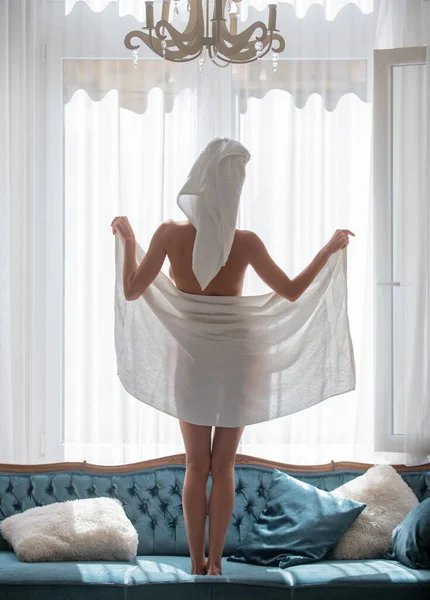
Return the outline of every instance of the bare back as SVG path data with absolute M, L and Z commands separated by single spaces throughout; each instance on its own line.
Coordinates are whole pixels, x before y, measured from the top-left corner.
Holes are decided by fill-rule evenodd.
M 196 231 L 194 227 L 189 221 L 184 222 L 170 222 L 166 238 L 166 249 L 170 264 L 170 276 L 180 291 L 187 293 L 200 295 L 219 296 L 241 296 L 243 288 L 245 274 L 249 261 L 246 245 L 246 232 L 236 231 L 231 251 L 226 264 L 209 284 L 206 289 L 202 291 L 192 269 L 192 257 Z
M 127 300 L 133 301 L 143 294 L 159 273 L 166 258 L 170 261 L 170 275 L 179 290 L 190 294 L 212 296 L 241 296 L 247 267 L 251 266 L 259 277 L 276 293 L 291 301 L 297 300 L 310 284 L 327 261 L 331 254 L 346 247 L 349 242 L 348 235 L 355 235 L 348 230 L 337 230 L 330 241 L 320 251 L 306 268 L 292 280 L 283 271 L 272 259 L 261 239 L 254 232 L 243 230 L 236 230 L 231 250 L 227 262 L 204 290 L 201 289 L 192 269 L 192 260 L 196 231 L 190 222 L 165 222 L 160 225 L 153 236 L 147 252 L 137 269 L 132 266 L 136 264 L 135 257 L 135 238 L 126 217 L 118 217 L 112 222 L 113 234 L 121 226 L 124 235 L 129 243 L 125 243 L 124 278 L 124 293 Z

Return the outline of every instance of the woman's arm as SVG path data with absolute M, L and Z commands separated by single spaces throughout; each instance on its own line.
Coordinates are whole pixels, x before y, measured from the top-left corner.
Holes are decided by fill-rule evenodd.
M 166 246 L 166 232 L 168 224 L 164 223 L 159 226 L 153 236 L 146 254 L 139 266 L 136 260 L 136 243 L 133 231 L 126 217 L 117 217 L 112 223 L 113 233 L 119 232 L 123 238 L 124 242 L 124 258 L 123 279 L 124 295 L 127 301 L 132 301 L 140 297 L 153 281 L 160 271 L 167 255 Z
M 124 293 L 126 300 L 131 301 L 135 300 L 143 294 L 159 273 L 162 267 L 167 254 L 165 241 L 167 224 L 163 223 L 158 228 L 154 234 L 150 243 L 147 253 L 138 267 L 135 256 L 135 241 L 125 241 L 124 274 Z
M 348 230 L 337 230 L 331 239 L 317 254 L 310 264 L 297 276 L 293 279 L 289 278 L 272 259 L 261 239 L 254 233 L 248 232 L 248 241 L 249 263 L 254 269 L 259 277 L 272 289 L 279 295 L 293 302 L 298 299 L 309 286 L 326 263 L 329 257 L 335 252 L 346 247 L 349 242 L 349 235 L 356 235 Z

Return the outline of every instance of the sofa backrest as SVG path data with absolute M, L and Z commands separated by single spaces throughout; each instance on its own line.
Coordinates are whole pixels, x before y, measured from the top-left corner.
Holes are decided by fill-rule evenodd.
M 31 465 L 26 472 L 0 472 L 0 520 L 33 507 L 57 502 L 102 496 L 117 498 L 123 503 L 126 514 L 134 525 L 139 535 L 138 553 L 142 555 L 189 555 L 184 523 L 181 500 L 185 468 L 184 464 L 171 464 L 123 472 L 120 468 L 116 474 L 113 468 L 106 472 L 98 472 L 74 469 L 49 471 L 48 465 L 46 472 L 31 472 Z M 232 554 L 245 537 L 265 506 L 267 493 L 273 472 L 272 468 L 249 464 L 239 464 L 235 470 L 235 505 L 228 531 L 224 551 L 225 555 Z M 276 465 L 281 470 L 301 480 L 327 491 L 331 491 L 363 473 L 365 469 L 352 469 L 311 472 L 283 469 Z M 420 501 L 430 497 L 430 469 L 400 473 Z M 9 549 L 6 543 L 0 536 L 0 550 Z M 209 477 L 207 490 L 210 494 L 211 481 Z

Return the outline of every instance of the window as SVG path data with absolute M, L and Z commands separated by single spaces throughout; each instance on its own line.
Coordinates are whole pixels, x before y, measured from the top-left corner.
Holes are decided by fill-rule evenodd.
M 375 428 L 375 450 L 401 452 L 403 448 L 404 422 L 404 409 L 412 355 L 413 331 L 410 326 L 415 305 L 416 289 L 412 282 L 416 279 L 419 245 L 417 237 L 421 188 L 421 124 L 425 66 L 425 47 L 375 51 L 374 70 L 374 243 L 375 269 Z

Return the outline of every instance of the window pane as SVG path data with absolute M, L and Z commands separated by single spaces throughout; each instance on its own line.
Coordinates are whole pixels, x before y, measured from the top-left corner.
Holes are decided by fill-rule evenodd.
M 418 262 L 419 242 L 416 233 L 419 229 L 419 209 L 421 166 L 421 123 L 424 76 L 424 65 L 409 65 L 393 66 L 393 133 L 392 204 L 392 249 L 392 281 L 401 285 L 392 287 L 393 301 L 393 317 L 392 322 L 393 332 L 393 347 L 392 351 L 393 369 L 393 400 L 394 404 L 393 427 L 393 434 L 404 434 L 404 415 L 405 397 L 411 365 L 413 359 L 412 346 L 414 332 L 409 325 L 415 321 L 414 315 L 417 287 L 412 283 L 416 281 L 416 270 Z

